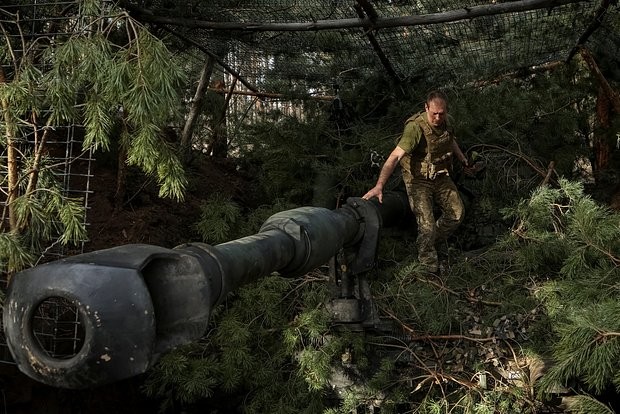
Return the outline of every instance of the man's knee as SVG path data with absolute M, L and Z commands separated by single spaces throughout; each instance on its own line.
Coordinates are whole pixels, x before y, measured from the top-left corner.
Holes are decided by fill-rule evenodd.
M 460 198 L 456 197 L 451 200 L 450 202 L 443 206 L 442 217 L 443 221 L 452 225 L 459 225 L 464 219 L 465 215 L 465 211 L 464 206 Z

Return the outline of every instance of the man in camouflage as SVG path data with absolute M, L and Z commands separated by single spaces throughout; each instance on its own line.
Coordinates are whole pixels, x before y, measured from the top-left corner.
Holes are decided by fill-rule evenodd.
M 362 197 L 367 200 L 376 197 L 382 202 L 384 185 L 400 162 L 403 177 L 411 208 L 416 217 L 418 228 L 417 244 L 419 261 L 432 273 L 438 273 L 439 265 L 436 244 L 446 240 L 462 221 L 464 216 L 464 206 L 457 189 L 450 176 L 450 163 L 454 155 L 467 167 L 467 159 L 458 146 L 451 127 L 448 123 L 448 107 L 446 95 L 438 91 L 433 91 L 428 95 L 425 105 L 425 111 L 412 116 L 406 121 L 403 133 L 397 145 L 384 163 L 375 186 Z M 433 202 L 439 206 L 442 214 L 436 221 L 433 211 Z

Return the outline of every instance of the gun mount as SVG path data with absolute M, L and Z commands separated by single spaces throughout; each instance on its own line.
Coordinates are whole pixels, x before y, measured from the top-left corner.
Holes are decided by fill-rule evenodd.
M 275 272 L 285 276 L 299 276 L 330 261 L 341 290 L 332 301 L 331 308 L 337 322 L 359 324 L 368 319 L 369 309 L 363 288 L 355 287 L 354 276 L 369 270 L 375 265 L 379 228 L 399 223 L 409 210 L 406 197 L 399 193 L 386 193 L 382 204 L 351 197 L 343 207 L 333 210 L 315 207 L 305 207 L 284 211 L 271 216 L 255 235 L 213 246 L 201 243 L 189 243 L 170 249 L 144 244 L 125 245 L 66 258 L 31 268 L 14 275 L 8 287 L 3 314 L 3 323 L 9 349 L 20 370 L 37 381 L 60 388 L 81 389 L 102 385 L 144 373 L 155 363 L 161 354 L 176 347 L 199 339 L 206 331 L 211 310 L 225 299 L 227 294 L 252 281 Z M 57 358 L 47 352 L 33 331 L 33 317 L 40 305 L 50 299 L 60 299 L 74 306 L 83 332 L 81 346 L 68 358 Z M 336 263 L 345 258 L 347 263 Z

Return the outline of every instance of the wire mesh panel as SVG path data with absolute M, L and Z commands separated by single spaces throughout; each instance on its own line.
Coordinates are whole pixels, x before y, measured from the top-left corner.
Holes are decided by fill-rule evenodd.
M 70 123 L 64 125 L 44 126 L 50 115 L 46 110 L 36 112 L 26 108 L 17 116 L 28 124 L 20 126 L 19 131 L 12 139 L 11 145 L 18 155 L 17 161 L 19 168 L 25 172 L 24 186 L 28 181 L 28 177 L 36 173 L 39 180 L 52 180 L 60 189 L 62 196 L 77 201 L 87 211 L 91 192 L 90 181 L 93 175 L 91 167 L 93 156 L 91 149 L 83 149 L 83 127 Z M 20 63 L 23 58 L 32 59 L 34 68 L 42 74 L 49 70 L 47 61 L 39 51 L 44 49 L 53 50 L 55 44 L 59 44 L 72 35 L 79 26 L 81 1 L 30 0 L 0 6 L 0 21 L 5 39 L 2 43 L 2 69 L 3 81 L 7 83 L 17 81 Z M 57 301 L 46 301 L 38 309 L 32 322 L 34 334 L 40 341 L 44 349 L 51 349 L 50 356 L 70 354 L 72 349 L 79 345 L 79 324 L 72 312 L 73 305 Z M 61 243 L 60 234 L 47 234 L 38 256 L 34 258 L 37 263 L 82 252 L 85 239 L 71 246 Z M 0 205 L 3 211 L 2 231 L 9 229 L 8 202 L 9 183 L 5 180 L 1 184 Z M 15 162 L 15 158 L 10 158 L 7 140 L 0 142 L 0 165 L 2 176 L 7 177 L 9 164 Z M 11 362 L 4 335 L 0 333 L 0 361 Z M 7 275 L 2 273 L 2 290 L 6 289 Z M 7 129 L 4 117 L 0 123 Z M 88 224 L 84 215 L 84 227 Z
M 66 299 L 57 297 L 51 297 L 42 302 L 37 308 L 32 319 L 32 332 L 36 342 L 49 358 L 58 359 L 70 359 L 78 353 L 84 344 L 85 336 L 84 324 L 76 307 Z

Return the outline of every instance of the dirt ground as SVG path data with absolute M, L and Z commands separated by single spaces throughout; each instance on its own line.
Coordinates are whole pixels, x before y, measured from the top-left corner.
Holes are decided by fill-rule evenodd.
M 85 251 L 92 251 L 132 243 L 143 243 L 172 248 L 186 242 L 199 241 L 197 233 L 193 229 L 193 225 L 199 220 L 201 203 L 209 198 L 210 194 L 221 193 L 230 195 L 236 199 L 241 199 L 248 189 L 248 182 L 236 170 L 233 162 L 225 160 L 209 159 L 199 164 L 195 162 L 189 169 L 190 180 L 184 201 L 165 199 L 158 196 L 158 189 L 153 180 L 135 173 L 131 174 L 123 206 L 117 211 L 114 206 L 114 200 L 116 185 L 116 175 L 115 170 L 95 165 L 91 186 L 93 193 L 89 201 L 89 210 L 87 214 L 89 236 L 90 240 L 85 245 Z

